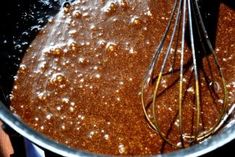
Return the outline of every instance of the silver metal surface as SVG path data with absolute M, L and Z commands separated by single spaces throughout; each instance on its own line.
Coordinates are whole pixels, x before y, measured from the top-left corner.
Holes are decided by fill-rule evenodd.
M 91 153 L 73 149 L 66 146 L 58 143 L 48 138 L 29 127 L 21 121 L 8 110 L 0 100 L 0 119 L 5 123 L 8 125 L 18 133 L 29 140 L 45 149 L 60 155 L 69 157 L 100 156 L 102 156 L 98 154 L 93 154 Z M 158 155 L 154 155 L 157 157 L 174 157 L 181 156 L 179 157 L 186 156 L 191 157 L 203 155 L 216 149 L 235 139 L 235 125 L 232 121 L 228 126 L 223 129 L 220 133 L 211 137 L 199 144 L 197 144 L 188 148 L 176 151 L 171 153 Z

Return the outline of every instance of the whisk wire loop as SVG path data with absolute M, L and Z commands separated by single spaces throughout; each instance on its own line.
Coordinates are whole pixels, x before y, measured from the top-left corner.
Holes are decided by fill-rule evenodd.
M 226 83 L 221 69 L 219 64 L 217 56 L 213 48 L 211 43 L 203 21 L 202 18 L 200 11 L 199 6 L 197 1 L 195 1 L 195 10 L 193 10 L 195 18 L 196 19 L 195 22 L 197 26 L 197 30 L 200 40 L 203 38 L 205 39 L 205 42 L 211 53 L 213 57 L 213 59 L 217 69 L 218 69 L 219 75 L 221 78 L 222 83 L 223 85 L 223 89 L 222 89 L 224 94 L 223 99 L 223 107 L 221 112 L 219 116 L 219 120 L 207 131 L 204 132 L 199 135 L 198 134 L 197 140 L 200 141 L 215 133 L 215 132 L 219 130 L 219 128 L 223 125 L 224 121 L 224 119 L 227 119 L 226 113 L 228 110 L 228 102 L 227 98 L 228 92 L 226 87 Z M 196 138 L 192 136 L 190 136 L 185 136 L 185 138 Z M 203 44 L 201 45 L 204 47 L 205 47 Z M 198 29 L 200 28 L 201 26 L 201 29 Z M 197 15 L 199 16 L 196 16 Z M 201 30 L 201 33 L 200 31 Z

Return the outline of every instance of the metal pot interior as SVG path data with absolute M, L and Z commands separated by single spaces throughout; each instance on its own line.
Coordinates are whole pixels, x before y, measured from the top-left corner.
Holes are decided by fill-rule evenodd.
M 0 71 L 0 119 L 21 135 L 27 138 L 38 145 L 44 148 L 61 155 L 66 156 L 97 156 L 97 155 L 72 149 L 64 145 L 59 144 L 37 132 L 30 128 L 22 122 L 8 110 L 9 106 L 9 97 L 8 97 L 11 92 L 15 76 L 22 58 L 27 48 L 31 42 L 35 37 L 40 30 L 47 22 L 48 18 L 55 15 L 59 10 L 64 1 L 42 0 L 33 0 L 29 1 L 25 0 L 21 0 L 13 4 L 6 4 L 5 9 L 1 10 L 1 20 L 5 22 L 0 25 L 0 44 L 1 42 L 0 51 L 0 64 L 1 62 Z M 216 135 L 208 139 L 202 143 L 198 144 L 186 149 L 181 150 L 167 154 L 161 155 L 162 156 L 184 156 L 182 155 L 196 156 L 204 154 L 213 150 L 229 142 L 235 138 L 235 126 L 232 121 Z M 227 4 L 228 3 L 235 4 L 228 0 Z

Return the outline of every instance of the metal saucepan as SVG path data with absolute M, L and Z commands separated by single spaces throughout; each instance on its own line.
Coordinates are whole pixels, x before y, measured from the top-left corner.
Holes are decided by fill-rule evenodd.
M 2 5 L 0 11 L 0 18 L 1 22 L 0 27 L 0 119 L 11 128 L 24 137 L 43 148 L 60 155 L 72 157 L 83 156 L 100 156 L 95 154 L 73 149 L 61 144 L 59 144 L 30 128 L 9 111 L 8 108 L 9 100 L 7 96 L 11 92 L 13 81 L 14 81 L 13 77 L 16 73 L 20 62 L 28 46 L 42 26 L 46 24 L 48 18 L 56 14 L 65 0 L 20 0 L 15 3 Z M 177 156 L 198 156 L 212 151 L 235 139 L 235 124 L 234 126 L 232 121 L 216 135 L 199 144 L 195 145 L 191 147 L 167 154 L 156 156 L 166 156 L 170 157 Z M 226 0 L 233 8 L 235 5 L 231 0 Z

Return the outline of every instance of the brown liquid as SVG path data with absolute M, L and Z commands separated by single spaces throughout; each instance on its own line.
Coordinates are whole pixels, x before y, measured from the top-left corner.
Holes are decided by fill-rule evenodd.
M 14 87 L 11 106 L 14 112 L 18 114 L 27 124 L 51 138 L 72 147 L 98 153 L 109 154 L 126 154 L 130 155 L 145 154 L 159 154 L 163 145 L 163 141 L 158 134 L 151 129 L 146 122 L 141 106 L 139 93 L 142 81 L 157 44 L 160 40 L 166 25 L 172 5 L 162 3 L 154 4 L 154 2 L 133 0 L 134 1 L 106 1 L 99 0 L 93 1 L 84 0 L 75 2 L 72 6 L 61 11 L 40 33 L 32 43 L 21 64 Z M 221 4 L 216 45 L 216 51 L 226 79 L 229 92 L 229 104 L 234 103 L 235 91 L 235 65 L 234 60 L 235 44 L 235 12 Z M 164 121 L 163 128 L 167 128 L 176 112 L 176 104 L 172 103 L 177 95 L 176 86 L 159 99 L 164 104 L 170 104 L 159 109 L 160 121 Z M 211 127 L 218 117 L 218 112 L 211 108 L 212 101 L 209 97 L 202 110 L 206 112 L 205 119 L 205 127 Z M 169 137 L 174 141 L 178 141 L 177 130 L 177 124 L 175 124 Z M 186 110 L 184 120 L 192 119 L 192 107 L 186 105 Z M 166 144 L 163 150 L 167 153 L 176 149 Z M 192 104 L 191 88 L 189 87 L 187 99 Z M 184 129 L 190 132 L 191 121 L 185 124 Z M 185 60 L 189 60 L 190 54 Z

